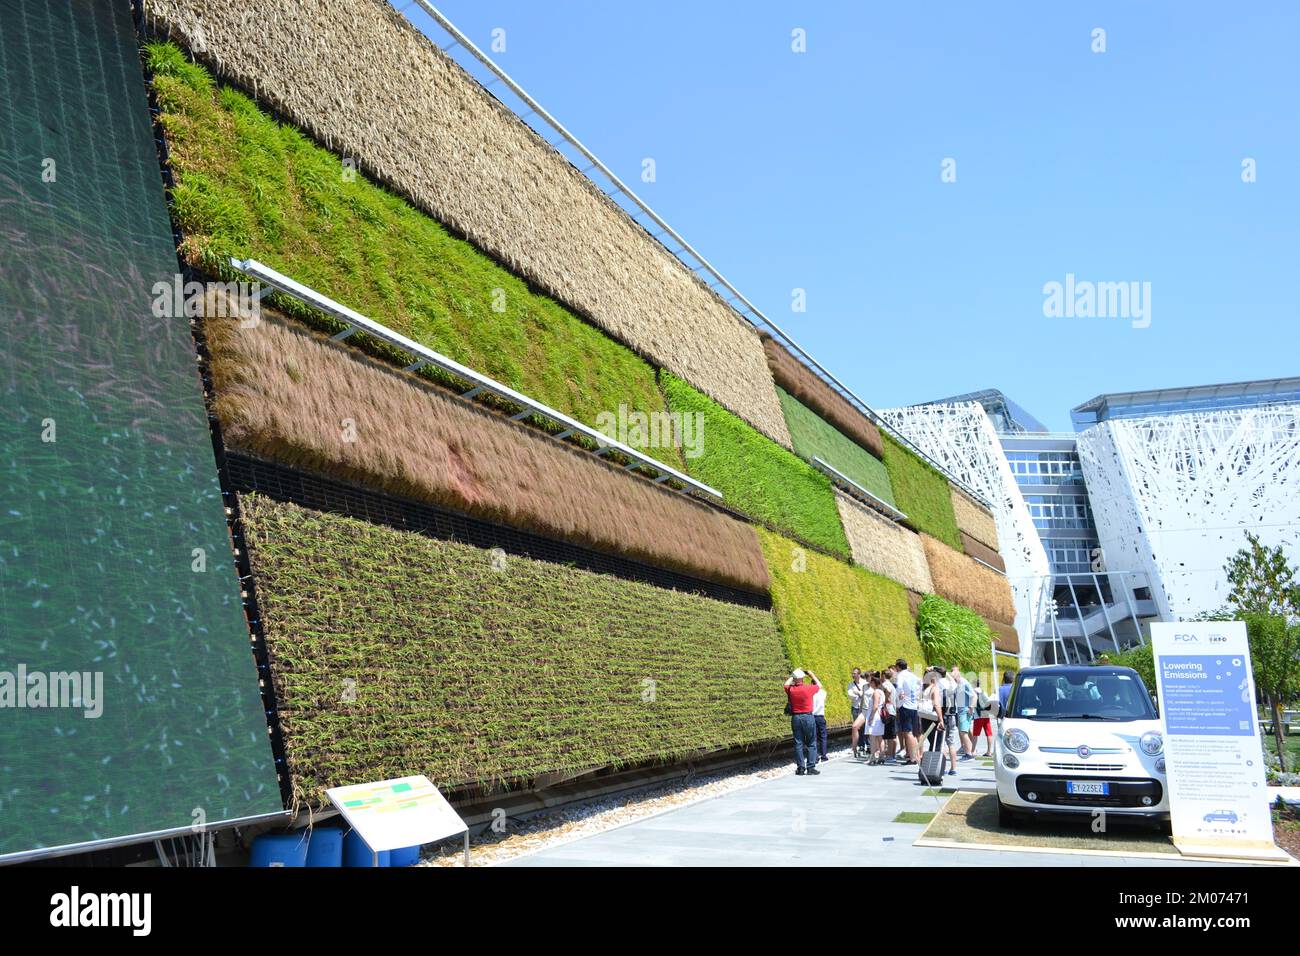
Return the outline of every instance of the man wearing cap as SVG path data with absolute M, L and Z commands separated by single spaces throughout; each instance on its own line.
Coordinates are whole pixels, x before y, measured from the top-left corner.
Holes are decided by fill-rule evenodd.
M 816 765 L 818 760 L 815 742 L 816 724 L 813 715 L 815 696 L 822 687 L 816 676 L 810 672 L 806 673 L 801 669 L 795 669 L 783 685 L 788 699 L 797 768 L 797 775 L 819 775 Z

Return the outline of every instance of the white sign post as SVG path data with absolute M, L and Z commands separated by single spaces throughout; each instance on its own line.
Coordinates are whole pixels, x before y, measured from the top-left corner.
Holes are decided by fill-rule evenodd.
M 1274 842 L 1246 627 L 1241 621 L 1152 623 L 1151 637 L 1162 720 L 1165 727 L 1165 749 L 1173 841 L 1185 855 L 1289 860 Z
M 426 776 L 412 776 L 371 783 L 332 788 L 325 791 L 330 800 L 376 855 L 382 851 L 426 844 L 465 833 L 465 866 L 469 865 L 469 828 Z

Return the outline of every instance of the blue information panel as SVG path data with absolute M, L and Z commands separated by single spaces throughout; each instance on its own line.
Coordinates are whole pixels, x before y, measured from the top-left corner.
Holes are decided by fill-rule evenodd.
M 1240 655 L 1212 654 L 1161 656 L 1159 681 L 1162 707 L 1168 732 L 1174 734 L 1232 736 L 1251 736 L 1254 732 L 1253 710 L 1254 705 L 1245 658 Z

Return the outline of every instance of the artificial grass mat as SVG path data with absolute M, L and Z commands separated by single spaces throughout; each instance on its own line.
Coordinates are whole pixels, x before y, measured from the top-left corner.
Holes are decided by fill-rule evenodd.
M 186 260 L 211 275 L 240 279 L 227 265 L 228 257 L 251 257 L 433 349 L 594 427 L 601 412 L 616 416 L 621 405 L 634 412 L 661 413 L 666 409 L 651 364 L 546 296 L 397 195 L 371 181 L 291 125 L 276 122 L 245 95 L 216 81 L 173 43 L 150 43 L 144 49 L 177 183 L 171 194 L 173 216 L 185 235 L 180 250 Z M 286 297 L 272 295 L 275 305 L 332 333 L 342 326 Z M 681 468 L 678 448 L 644 447 L 646 453 Z M 389 350 L 358 334 L 352 341 L 384 356 Z
M 1120 819 L 1116 814 L 1108 815 L 1106 832 L 1094 833 L 1092 827 L 1094 819 L 1091 814 L 1081 814 L 1078 821 L 1041 820 L 1023 823 L 1008 831 L 998 824 L 997 795 L 959 792 L 949 799 L 917 844 L 950 843 L 1017 849 L 1032 848 L 1062 852 L 1084 851 L 1130 855 L 1137 853 L 1179 856 L 1178 851 L 1167 835 L 1148 826 Z
M 688 755 L 783 738 L 790 732 L 779 684 L 790 671 L 774 618 L 767 612 L 637 582 L 427 537 L 245 494 L 241 503 L 295 802 L 322 805 L 326 787 L 424 773 L 441 788 L 515 781 L 547 773 L 679 759 Z
M 898 814 L 891 822 L 898 823 L 923 825 L 931 822 L 937 814 L 930 812 L 904 811 Z

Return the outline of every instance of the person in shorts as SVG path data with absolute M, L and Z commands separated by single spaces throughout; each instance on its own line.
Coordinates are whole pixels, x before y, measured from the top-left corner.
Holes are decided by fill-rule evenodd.
M 900 658 L 896 661 L 895 694 L 897 705 L 897 729 L 904 752 L 903 764 L 917 764 L 920 759 L 920 749 L 918 737 L 920 730 L 920 722 L 918 710 L 921 687 L 920 681 L 915 674 L 908 670 L 908 665 L 905 659 Z
M 865 735 L 864 727 L 866 718 L 863 712 L 864 696 L 870 693 L 869 685 L 860 668 L 855 667 L 852 671 L 851 680 L 847 689 L 847 695 L 849 699 L 851 711 L 851 744 L 853 757 L 859 756 L 860 739 Z
M 976 756 L 993 756 L 993 743 L 991 709 L 992 701 L 980 685 L 978 676 L 975 683 L 976 702 L 974 719 L 971 732 L 971 752 Z M 981 735 L 986 737 L 987 754 L 976 753 L 975 748 Z

